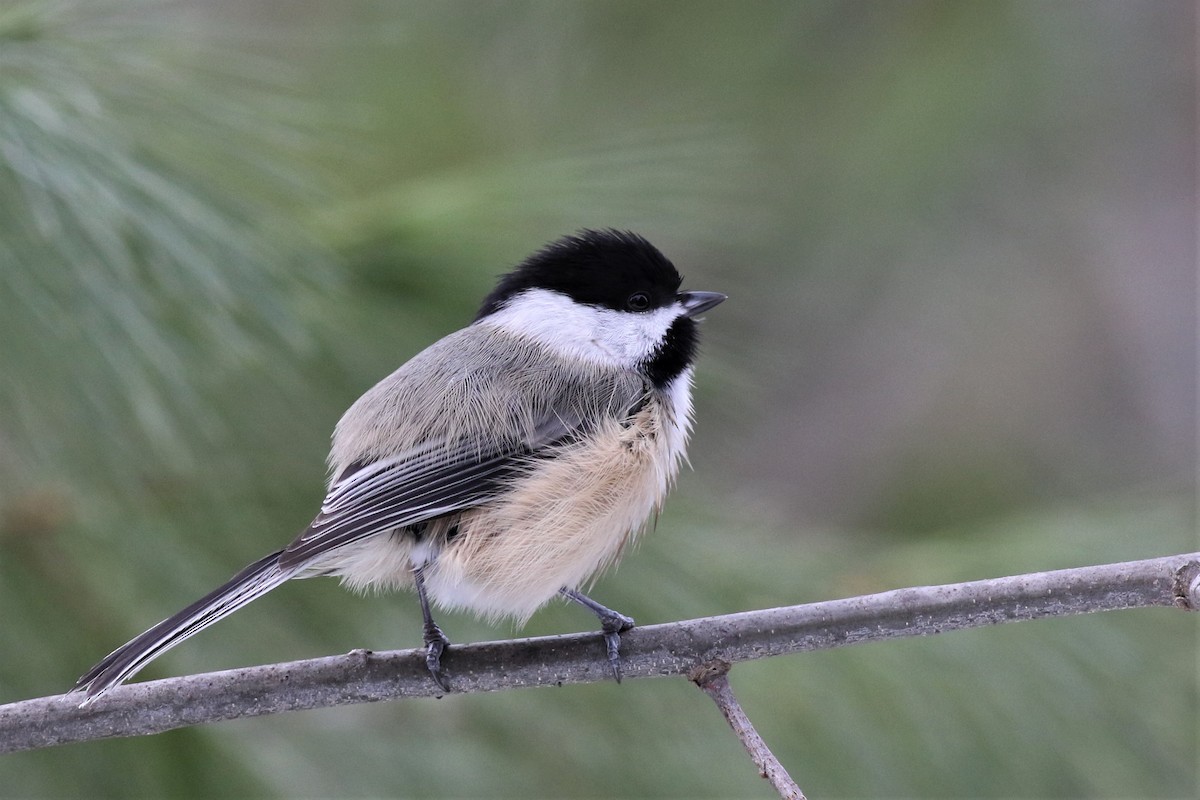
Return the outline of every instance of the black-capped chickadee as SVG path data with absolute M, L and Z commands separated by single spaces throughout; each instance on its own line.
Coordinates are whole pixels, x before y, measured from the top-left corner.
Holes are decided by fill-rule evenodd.
M 112 652 L 80 678 L 76 686 L 88 703 L 136 673 L 154 658 L 288 580 L 331 574 L 353 589 L 414 587 L 422 608 L 428 669 L 442 691 L 447 689 L 439 658 L 448 641 L 431 617 L 430 604 L 524 622 L 542 605 L 560 595 L 587 607 L 599 617 L 615 676 L 620 680 L 619 637 L 634 621 L 587 598 L 577 588 L 617 559 L 663 501 L 683 459 L 690 427 L 692 366 L 697 346 L 696 316 L 727 299 L 723 293 L 680 291 L 681 278 L 673 264 L 645 239 L 630 232 L 585 230 L 547 245 L 500 279 L 471 325 L 432 344 L 360 397 L 338 422 L 332 440 L 330 489 L 315 520 L 292 544 L 248 566 L 221 587 Z

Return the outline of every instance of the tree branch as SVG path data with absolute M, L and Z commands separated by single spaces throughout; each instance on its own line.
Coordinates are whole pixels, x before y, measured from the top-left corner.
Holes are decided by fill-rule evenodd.
M 732 663 L 783 654 L 1030 619 L 1148 606 L 1200 609 L 1200 552 L 1182 555 L 939 586 L 907 588 L 865 596 L 634 628 L 622 636 L 623 674 L 628 678 L 686 675 L 700 665 L 716 660 Z M 0 706 L 0 753 L 102 738 L 150 734 L 202 723 L 295 710 L 438 694 L 426 671 L 423 650 L 379 652 L 355 651 L 345 655 L 188 676 L 118 687 L 89 706 L 79 709 L 80 694 L 52 696 Z M 442 662 L 451 689 L 461 694 L 529 686 L 595 682 L 612 679 L 601 635 L 586 633 L 448 647 Z
M 689 678 L 714 701 L 758 769 L 760 776 L 769 781 L 782 800 L 806 800 L 805 795 L 764 741 L 734 695 L 728 679 L 730 664 L 718 660 L 698 667 L 689 674 Z

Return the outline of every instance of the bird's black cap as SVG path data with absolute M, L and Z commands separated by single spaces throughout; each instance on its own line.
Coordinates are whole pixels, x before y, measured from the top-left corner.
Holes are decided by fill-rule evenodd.
M 622 311 L 646 311 L 667 306 L 674 302 L 682 279 L 675 267 L 661 252 L 641 236 L 630 231 L 606 230 L 582 230 L 549 243 L 501 278 L 495 289 L 484 299 L 476 320 L 502 309 L 507 301 L 524 291 L 537 288 L 557 291 L 580 303 Z

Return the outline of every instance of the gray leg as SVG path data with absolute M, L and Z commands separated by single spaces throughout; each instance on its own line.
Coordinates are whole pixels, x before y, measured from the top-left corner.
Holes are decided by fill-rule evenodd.
M 601 628 L 607 648 L 608 659 L 616 681 L 620 684 L 622 677 L 621 663 L 619 650 L 620 634 L 634 627 L 635 623 L 633 619 L 600 604 L 578 591 L 564 587 L 559 591 L 563 596 L 581 605 L 595 613 L 601 622 Z
M 437 624 L 433 621 L 424 583 L 422 566 L 412 566 L 413 574 L 424 622 L 423 633 L 423 640 L 426 647 L 426 664 L 432 678 L 439 688 L 445 693 L 450 691 L 442 675 L 440 661 L 441 656 L 444 650 L 450 643 Z

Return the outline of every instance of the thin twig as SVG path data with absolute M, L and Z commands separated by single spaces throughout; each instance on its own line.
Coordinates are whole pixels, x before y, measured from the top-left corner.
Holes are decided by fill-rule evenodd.
M 728 681 L 729 663 L 717 660 L 700 666 L 689 674 L 689 678 L 714 701 L 750 756 L 759 771 L 760 776 L 769 781 L 783 800 L 806 800 L 804 794 L 759 734 L 736 698 Z
M 623 675 L 628 678 L 686 675 L 698 665 L 718 659 L 731 663 L 789 653 L 1022 620 L 1146 606 L 1200 608 L 1200 552 L 1148 560 L 1029 574 L 950 585 L 901 589 L 872 595 L 635 628 L 622 635 Z M 174 678 L 118 687 L 86 708 L 77 707 L 82 697 L 72 694 L 34 699 L 0 706 L 0 753 L 101 738 L 150 734 L 201 723 L 287 711 L 437 694 L 420 649 L 379 653 L 357 651 L 344 655 Z M 452 691 L 464 694 L 528 686 L 595 682 L 612 679 L 602 636 L 588 633 L 451 646 L 441 661 Z

